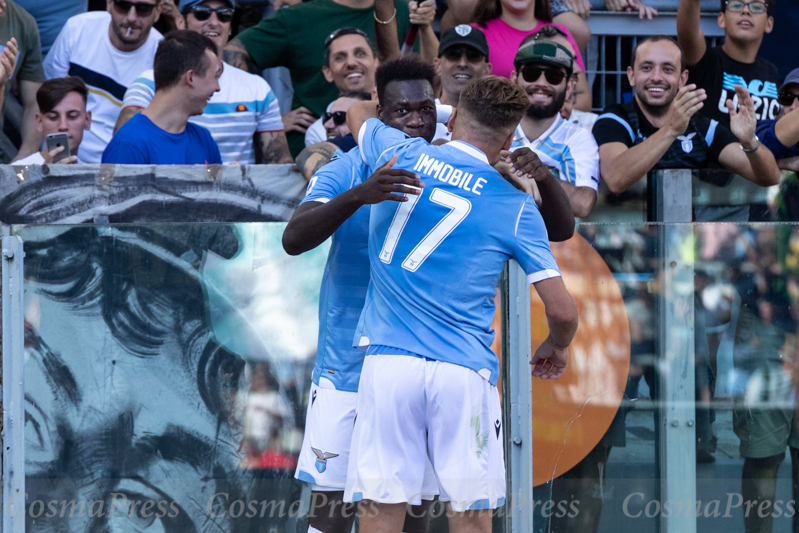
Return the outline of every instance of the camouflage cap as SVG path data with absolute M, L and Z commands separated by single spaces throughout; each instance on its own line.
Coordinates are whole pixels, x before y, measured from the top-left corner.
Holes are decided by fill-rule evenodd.
M 514 66 L 518 70 L 520 66 L 525 63 L 542 63 L 566 69 L 568 75 L 572 75 L 573 69 L 574 57 L 568 49 L 561 45 L 553 41 L 546 39 L 526 41 L 519 48 L 514 59 Z

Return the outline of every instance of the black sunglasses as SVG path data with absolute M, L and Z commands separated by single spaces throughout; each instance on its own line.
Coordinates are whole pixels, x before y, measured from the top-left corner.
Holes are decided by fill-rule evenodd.
M 231 8 L 219 8 L 213 9 L 206 6 L 196 6 L 191 8 L 191 11 L 196 19 L 202 22 L 210 19 L 212 12 L 215 12 L 220 23 L 227 23 L 231 21 L 235 10 Z
M 787 107 L 793 104 L 795 99 L 799 98 L 799 95 L 791 93 L 786 92 L 782 92 L 778 94 L 778 101 L 783 107 Z
M 550 39 L 559 35 L 568 38 L 568 35 L 562 30 L 555 26 L 544 26 L 537 32 L 533 38 L 534 40 L 538 40 L 542 38 L 548 38 Z
M 125 0 L 114 0 L 114 6 L 116 11 L 120 14 L 128 14 L 131 8 L 135 7 L 137 16 L 144 17 L 151 15 L 157 4 L 141 3 L 132 2 Z
M 538 80 L 543 72 L 547 82 L 552 85 L 559 85 L 566 77 L 566 73 L 559 69 L 555 68 L 525 66 L 521 66 L 520 72 L 524 80 L 529 83 L 532 83 Z
M 325 112 L 322 116 L 322 124 L 326 123 L 332 118 L 335 126 L 340 126 L 346 122 L 347 111 L 337 111 L 335 112 Z
M 484 55 L 477 50 L 471 47 L 449 47 L 441 55 L 448 60 L 454 62 L 459 61 L 465 53 L 468 62 L 475 63 L 484 59 Z

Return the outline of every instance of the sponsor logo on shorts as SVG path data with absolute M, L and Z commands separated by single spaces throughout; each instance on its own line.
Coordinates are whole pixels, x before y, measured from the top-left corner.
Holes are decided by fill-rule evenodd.
M 339 454 L 335 454 L 327 452 L 323 452 L 315 448 L 311 447 L 312 451 L 314 452 L 317 457 L 315 464 L 315 466 L 318 472 L 321 473 L 325 472 L 327 465 L 327 460 L 333 458 L 338 457 Z
M 315 389 L 312 393 L 312 397 L 311 406 L 313 407 L 314 404 L 317 396 L 317 392 Z
M 500 435 L 501 425 L 501 421 L 498 419 L 497 419 L 494 424 L 494 426 L 496 434 L 497 439 L 499 439 Z

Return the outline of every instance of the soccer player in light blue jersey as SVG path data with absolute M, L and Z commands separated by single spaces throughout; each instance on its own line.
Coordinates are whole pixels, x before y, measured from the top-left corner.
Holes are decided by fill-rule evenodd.
M 384 202 L 395 205 L 408 199 L 402 193 L 414 194 L 421 183 L 414 173 L 384 165 L 374 172 L 364 163 L 357 147 L 347 153 L 337 152 L 333 160 L 313 173 L 305 200 L 296 211 L 284 233 L 283 244 L 287 252 L 294 255 L 316 247 L 332 235 L 332 242 L 320 296 L 320 336 L 309 401 L 305 437 L 296 474 L 297 478 L 313 483 L 312 503 L 326 502 L 327 508 L 311 513 L 310 532 L 349 533 L 353 518 L 357 511 L 342 505 L 349 449 L 357 401 L 357 388 L 365 352 L 352 347 L 352 341 L 366 294 L 369 278 L 367 247 L 369 204 Z M 377 72 L 377 87 L 382 121 L 412 137 L 431 141 L 437 124 L 432 83 L 434 72 L 430 66 L 413 59 L 404 58 L 384 64 Z M 545 176 L 538 184 L 542 195 L 553 208 L 548 222 L 554 235 L 561 240 L 569 238 L 573 231 L 573 219 L 568 199 L 555 178 Z M 427 525 L 424 510 L 429 502 L 419 496 L 418 506 L 409 514 L 403 529 L 406 533 L 426 531 Z M 309 165 L 324 153 L 324 142 L 308 148 L 298 158 L 298 162 L 307 160 Z M 519 170 L 526 170 L 535 156 L 523 153 L 514 158 Z M 430 466 L 428 482 L 422 491 L 426 497 L 438 492 Z M 310 149 L 315 148 L 312 156 L 302 156 Z M 413 89 L 410 93 L 397 87 Z
M 514 188 L 491 166 L 508 153 L 514 130 L 529 105 L 525 91 L 504 78 L 489 76 L 469 82 L 449 123 L 454 141 L 437 147 L 371 119 L 378 114 L 374 102 L 355 103 L 347 113 L 351 131 L 358 132 L 360 153 L 367 165 L 376 169 L 387 162 L 418 175 L 423 186 L 403 202 L 382 202 L 371 207 L 368 249 L 371 267 L 371 281 L 358 328 L 360 344 L 368 349 L 361 376 L 344 501 L 363 501 L 376 512 L 361 516 L 361 533 L 400 532 L 407 503 L 414 503 L 423 491 L 425 456 L 432 462 L 441 500 L 447 502 L 451 531 L 491 531 L 491 513 L 472 513 L 473 509 L 494 509 L 504 503 L 505 485 L 500 406 L 496 384 L 499 371 L 497 357 L 490 351 L 496 282 L 506 260 L 515 259 L 523 267 L 545 304 L 550 334 L 534 355 L 532 375 L 546 379 L 560 377 L 568 361 L 568 348 L 577 327 L 576 305 L 566 290 L 549 247 L 545 225 L 532 197 Z M 532 174 L 548 172 L 539 161 Z M 398 91 L 413 92 L 399 83 Z

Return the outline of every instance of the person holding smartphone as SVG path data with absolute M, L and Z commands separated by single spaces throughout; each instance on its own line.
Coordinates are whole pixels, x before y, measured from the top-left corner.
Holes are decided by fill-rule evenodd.
M 36 124 L 41 136 L 41 142 L 46 142 L 45 149 L 13 163 L 14 165 L 69 164 L 82 163 L 77 154 L 85 132 L 91 128 L 91 111 L 87 111 L 88 90 L 82 79 L 76 76 L 54 78 L 43 83 L 36 95 L 39 111 L 36 115 Z

